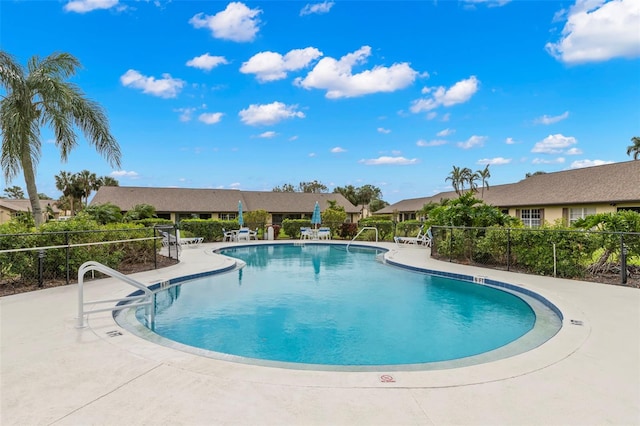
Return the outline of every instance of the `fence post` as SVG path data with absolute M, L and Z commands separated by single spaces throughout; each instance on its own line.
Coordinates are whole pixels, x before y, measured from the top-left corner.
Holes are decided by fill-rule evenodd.
M 624 243 L 624 234 L 622 233 L 621 232 L 620 237 L 621 250 L 620 261 L 621 284 L 626 284 L 627 282 L 627 264 L 626 260 L 627 254 L 627 248 Z
M 38 253 L 38 287 L 43 287 L 44 283 L 43 271 L 45 252 L 44 250 L 39 250 Z
M 511 228 L 507 229 L 507 238 L 508 236 L 507 243 L 507 271 L 510 271 L 510 267 L 511 251 L 511 243 L 510 232 Z
M 449 242 L 449 262 L 452 262 L 453 243 L 453 228 L 450 228 L 449 231 L 450 231 Z
M 65 231 L 65 238 L 66 250 L 65 248 L 66 254 L 66 263 L 65 267 L 66 271 L 66 284 L 69 285 L 70 283 L 70 269 L 69 265 L 70 261 L 70 256 L 69 235 L 69 231 Z
M 154 255 L 154 269 L 157 269 L 157 241 L 156 236 L 157 238 L 156 231 L 155 225 L 152 229 L 152 233 L 154 238 L 153 241 L 154 251 L 153 249 Z

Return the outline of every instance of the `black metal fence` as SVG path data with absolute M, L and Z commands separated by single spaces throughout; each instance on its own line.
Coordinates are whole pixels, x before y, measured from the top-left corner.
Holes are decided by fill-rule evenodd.
M 433 238 L 431 256 L 437 259 L 466 264 L 540 275 L 584 280 L 640 287 L 640 233 L 604 232 L 577 230 L 564 230 L 490 227 L 486 228 L 432 226 Z
M 8 294 L 22 291 L 26 288 L 34 288 L 73 283 L 77 281 L 77 272 L 82 263 L 92 259 L 123 273 L 130 273 L 153 269 L 178 262 L 178 247 L 174 246 L 163 247 L 161 231 L 175 235 L 175 227 L 139 228 L 49 232 L 21 234 L 0 234 L 0 294 Z

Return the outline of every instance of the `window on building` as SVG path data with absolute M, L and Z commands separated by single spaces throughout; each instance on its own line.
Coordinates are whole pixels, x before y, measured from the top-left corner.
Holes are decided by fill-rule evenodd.
M 237 218 L 237 214 L 235 213 L 219 213 L 218 216 L 220 220 L 234 220 Z
M 569 224 L 573 224 L 576 220 L 585 218 L 587 216 L 591 215 L 596 214 L 596 209 L 594 208 L 570 208 L 569 211 Z
M 521 209 L 520 212 L 520 218 L 526 227 L 535 228 L 542 226 L 543 214 L 543 209 Z

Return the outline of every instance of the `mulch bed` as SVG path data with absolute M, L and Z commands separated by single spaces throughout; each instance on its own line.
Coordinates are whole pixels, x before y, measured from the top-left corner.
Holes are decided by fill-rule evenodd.
M 57 279 L 53 280 L 49 279 L 44 281 L 43 285 L 39 287 L 38 283 L 25 282 L 19 279 L 0 279 L 0 297 L 10 295 L 34 291 L 49 288 L 57 287 L 67 285 L 66 280 Z M 141 263 L 133 264 L 122 264 L 118 271 L 125 274 L 154 270 L 154 261 Z M 157 262 L 158 269 L 174 265 L 178 262 L 174 259 L 158 255 Z M 70 276 L 70 286 L 77 283 L 77 276 Z

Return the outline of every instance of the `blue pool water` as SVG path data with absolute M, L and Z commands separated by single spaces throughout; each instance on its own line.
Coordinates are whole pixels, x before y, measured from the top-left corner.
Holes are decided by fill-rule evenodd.
M 530 306 L 514 294 L 493 288 L 392 267 L 375 260 L 377 250 L 319 244 L 295 245 L 284 244 L 239 247 L 224 250 L 220 253 L 246 261 L 245 268 L 188 282 L 158 294 L 154 331 L 161 336 L 186 345 L 235 356 L 294 363 L 361 366 L 411 364 L 453 360 L 483 353 L 503 346 L 521 337 L 534 327 L 537 318 Z M 144 315 L 140 312 L 136 314 L 142 322 Z

